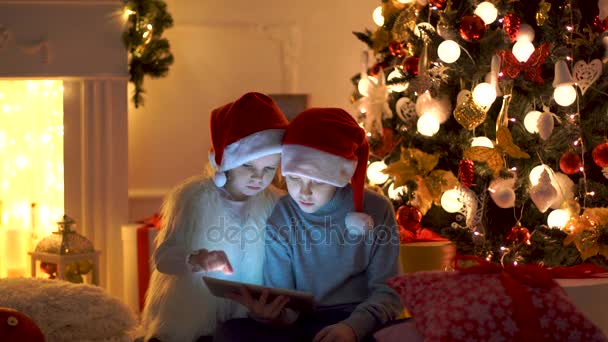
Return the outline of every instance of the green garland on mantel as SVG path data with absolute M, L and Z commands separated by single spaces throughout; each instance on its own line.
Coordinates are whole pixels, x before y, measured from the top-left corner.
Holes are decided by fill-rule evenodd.
M 143 84 L 144 76 L 148 75 L 154 78 L 166 77 L 174 58 L 170 50 L 169 40 L 162 38 L 163 31 L 173 26 L 173 19 L 167 11 L 167 6 L 163 0 L 130 0 L 125 2 L 124 13 L 127 19 L 127 28 L 123 35 L 123 42 L 129 54 L 129 71 L 130 77 L 129 81 L 133 83 L 135 87 L 132 100 L 136 108 L 143 104 Z

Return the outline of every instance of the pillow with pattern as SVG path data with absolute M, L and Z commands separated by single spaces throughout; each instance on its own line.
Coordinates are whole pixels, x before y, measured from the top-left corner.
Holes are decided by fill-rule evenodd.
M 520 328 L 514 315 L 513 301 L 505 289 L 498 273 L 488 274 L 468 274 L 457 272 L 432 271 L 412 273 L 389 279 L 388 284 L 397 291 L 404 305 L 415 319 L 417 329 L 424 337 L 426 341 L 522 341 Z M 608 338 L 575 307 L 561 287 L 555 286 L 547 289 L 524 286 L 530 295 L 533 308 L 536 312 L 540 329 L 537 333 L 546 341 L 570 341 L 607 342 Z

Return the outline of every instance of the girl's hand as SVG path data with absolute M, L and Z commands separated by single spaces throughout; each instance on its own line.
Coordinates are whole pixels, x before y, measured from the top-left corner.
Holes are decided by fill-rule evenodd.
M 315 337 L 314 336 L 313 342 L 327 342 L 331 341 L 346 342 L 356 342 L 357 338 L 352 328 L 348 325 L 344 323 L 339 323 L 332 325 L 328 326 L 319 331 Z
M 208 251 L 205 249 L 201 249 L 203 250 L 199 250 L 197 254 L 192 254 L 189 259 L 189 262 L 194 265 L 200 266 L 203 270 L 207 272 L 214 271 L 222 271 L 226 274 L 233 274 L 233 269 L 224 251 L 218 250 L 212 251 Z
M 227 293 L 226 297 L 231 299 L 241 304 L 249 309 L 252 316 L 256 319 L 273 322 L 277 322 L 281 315 L 285 306 L 289 302 L 289 297 L 281 296 L 277 296 L 272 302 L 268 303 L 269 291 L 267 290 L 263 290 L 258 300 L 254 299 L 246 287 L 242 286 L 240 290 L 240 294 L 231 293 Z

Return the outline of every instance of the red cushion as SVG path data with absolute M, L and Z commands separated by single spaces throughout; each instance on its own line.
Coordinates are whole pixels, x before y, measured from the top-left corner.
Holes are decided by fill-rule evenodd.
M 390 279 L 388 284 L 399 293 L 402 302 L 415 319 L 417 329 L 428 341 L 515 341 L 519 329 L 512 317 L 512 300 L 506 293 L 498 274 L 465 274 L 457 272 L 440 272 L 421 272 L 408 274 Z M 532 304 L 537 311 L 543 335 L 546 341 L 608 341 L 601 331 L 580 312 L 559 286 L 546 290 L 528 287 L 532 297 Z

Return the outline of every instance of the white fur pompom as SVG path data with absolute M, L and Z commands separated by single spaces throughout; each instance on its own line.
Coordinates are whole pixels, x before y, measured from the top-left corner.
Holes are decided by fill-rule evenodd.
M 345 218 L 345 224 L 347 229 L 350 234 L 357 235 L 361 235 L 367 230 L 373 229 L 374 222 L 371 216 L 367 214 L 359 212 L 349 212 Z
M 215 172 L 213 180 L 216 186 L 221 187 L 223 187 L 226 183 L 227 179 L 225 173 L 220 171 L 216 171 L 218 172 Z

